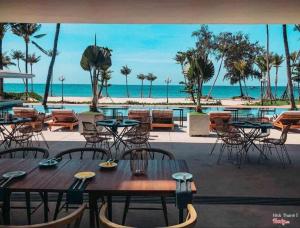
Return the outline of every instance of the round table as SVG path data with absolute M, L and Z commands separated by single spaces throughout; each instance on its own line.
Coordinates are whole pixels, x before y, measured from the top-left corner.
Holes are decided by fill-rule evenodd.
M 112 145 L 111 144 L 110 149 L 114 147 L 115 147 L 116 151 L 116 157 L 118 152 L 121 143 L 122 144 L 123 144 L 126 149 L 127 145 L 123 138 L 128 131 L 133 127 L 137 126 L 141 123 L 139 121 L 135 120 L 131 120 L 125 119 L 127 120 L 107 119 L 109 120 L 101 120 L 96 122 L 97 127 L 98 126 L 102 126 L 103 127 L 113 135 L 113 139 L 114 141 Z M 124 128 L 119 132 L 118 130 L 119 128 Z

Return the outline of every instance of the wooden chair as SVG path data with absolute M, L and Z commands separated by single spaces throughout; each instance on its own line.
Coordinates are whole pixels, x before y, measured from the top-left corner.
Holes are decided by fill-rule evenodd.
M 46 223 L 37 224 L 33 225 L 20 225 L 22 226 L 12 225 L 9 226 L 5 225 L 0 225 L 0 228 L 53 228 L 66 227 L 70 227 L 79 228 L 84 211 L 86 207 L 86 205 L 84 204 L 80 206 L 80 207 L 70 214 L 64 217 L 57 220 Z M 72 225 L 73 223 L 73 227 Z
M 132 159 L 132 155 L 134 151 L 145 151 L 149 154 L 148 155 L 149 160 L 162 160 L 166 159 L 173 160 L 175 159 L 174 155 L 170 152 L 161 149 L 155 148 L 136 148 L 124 152 L 122 156 L 123 161 L 124 160 L 130 160 Z M 129 208 L 130 204 L 131 198 L 130 196 L 126 196 L 125 207 L 123 213 L 123 217 L 122 222 L 123 226 L 125 223 L 127 214 L 129 209 L 145 209 L 143 208 Z M 166 225 L 168 225 L 167 206 L 165 197 L 161 197 L 161 200 L 162 208 L 150 208 L 148 209 L 163 210 L 164 217 Z
M 152 117 L 151 130 L 154 128 L 169 128 L 174 129 L 173 111 L 174 110 L 152 110 Z
M 231 120 L 232 116 L 232 115 L 230 111 L 219 111 L 217 112 L 211 112 L 209 113 L 210 125 L 210 130 L 213 131 L 215 130 L 216 126 L 215 120 L 216 118 L 220 119 L 220 118 L 222 119 L 224 123 L 227 123 Z
M 0 152 L 0 159 L 7 158 L 12 159 L 16 158 L 29 159 L 37 159 L 44 158 L 44 159 L 49 157 L 49 153 L 48 150 L 42 148 L 34 147 L 25 147 L 23 148 L 18 148 L 10 149 Z M 26 205 L 27 215 L 28 224 L 31 224 L 31 211 L 30 194 L 31 193 L 27 192 L 25 194 L 26 201 Z M 40 195 L 44 203 L 44 198 L 43 194 L 40 193 Z
M 130 119 L 137 120 L 137 121 L 150 123 L 150 111 L 148 110 L 129 110 L 128 113 L 128 119 Z
M 273 125 L 276 127 L 281 128 L 279 129 L 284 129 L 287 125 L 291 125 L 290 128 L 291 129 L 300 129 L 300 111 L 287 111 L 282 113 L 273 121 Z
M 159 227 L 162 228 L 192 228 L 196 226 L 197 220 L 197 213 L 195 209 L 192 204 L 188 204 L 187 207 L 187 214 L 186 221 L 180 224 L 170 226 L 166 227 Z
M 187 207 L 187 211 L 188 211 L 186 219 L 186 221 L 180 224 L 170 226 L 166 227 L 159 227 L 162 228 L 194 228 L 197 222 L 197 213 L 195 209 L 192 204 L 188 204 Z M 114 223 L 110 221 L 107 217 L 107 203 L 103 204 L 100 210 L 99 216 L 100 226 L 104 228 L 135 228 L 130 226 L 125 226 Z
M 54 110 L 56 111 L 52 111 L 52 119 L 49 123 L 48 121 L 49 129 L 51 130 L 53 126 L 67 127 L 68 128 L 71 130 L 73 130 L 75 126 L 77 126 L 79 123 L 78 119 L 75 113 L 71 110 Z

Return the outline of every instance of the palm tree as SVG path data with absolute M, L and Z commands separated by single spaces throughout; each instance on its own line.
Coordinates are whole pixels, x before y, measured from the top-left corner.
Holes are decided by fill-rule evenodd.
M 11 29 L 14 34 L 23 38 L 25 43 L 25 73 L 28 73 L 28 51 L 30 40 L 32 36 L 35 38 L 40 38 L 46 35 L 44 34 L 35 35 L 40 29 L 41 28 L 41 24 L 32 23 L 34 24 L 28 23 L 17 23 L 15 24 L 11 24 Z M 26 95 L 28 92 L 28 79 L 25 80 L 26 84 Z M 39 47 L 35 42 L 31 42 L 40 49 L 41 49 L 40 45 Z
M 57 54 L 58 39 L 60 30 L 60 23 L 57 23 L 56 26 L 56 30 L 54 40 L 53 49 L 53 53 L 51 57 L 51 61 L 48 69 L 48 73 L 47 76 L 45 89 L 44 96 L 42 104 L 45 106 L 47 105 L 47 103 L 49 92 L 50 85 L 53 73 L 53 70 L 55 61 Z
M 141 79 L 141 98 L 143 98 L 143 91 L 144 81 L 146 78 L 147 77 L 143 74 L 139 74 L 138 76 L 137 74 L 137 77 L 140 81 Z
M 147 80 L 150 81 L 149 97 L 150 98 L 152 94 L 152 86 L 153 80 L 154 82 L 157 78 L 157 76 L 153 75 L 155 74 L 149 73 L 146 77 Z
M 186 85 L 186 76 L 184 70 L 184 66 L 186 59 L 186 53 L 184 52 L 179 51 L 179 53 L 178 51 L 175 57 L 175 61 L 179 64 L 180 64 L 183 76 L 184 76 L 184 82 Z
M 0 70 L 4 69 L 3 68 L 3 55 L 2 51 L 3 53 L 2 46 L 3 39 L 4 37 L 6 32 L 8 31 L 9 27 L 9 23 L 0 23 Z M 3 97 L 4 88 L 3 87 L 4 82 L 3 78 L 0 78 L 0 97 Z
M 111 59 L 111 50 L 108 48 L 96 46 L 96 37 L 95 39 L 95 44 L 93 45 L 88 46 L 84 51 L 81 59 L 80 64 L 83 70 L 88 71 L 89 71 L 90 74 L 90 78 L 92 86 L 92 95 L 93 93 L 92 103 L 90 107 L 90 111 L 97 112 L 98 112 L 98 108 L 97 110 L 99 95 L 98 90 L 99 76 L 101 75 L 101 71 L 105 71 L 109 69 L 110 68 L 112 64 Z M 102 78 L 101 82 L 104 83 L 104 82 L 103 78 Z M 102 89 L 103 84 L 102 83 L 101 87 Z
M 53 96 L 53 77 L 51 78 L 50 89 L 50 96 Z M 46 52 L 48 53 L 45 53 L 48 57 L 52 57 L 53 55 L 54 54 L 52 49 L 51 49 Z M 56 51 L 56 56 L 58 56 L 60 54 L 59 51 Z
M 1 55 L 1 59 L 2 67 L 5 68 L 9 68 L 9 66 L 16 65 L 13 61 L 12 63 L 10 56 L 6 55 L 6 53 L 3 53 L 2 57 Z
M 244 81 L 246 91 L 246 95 L 248 98 L 247 86 L 246 88 L 245 77 L 245 72 L 247 68 L 247 62 L 244 60 L 241 60 L 233 62 L 234 67 L 239 74 L 238 77 Z
M 20 73 L 21 71 L 19 62 L 20 64 L 20 60 L 26 59 L 25 58 L 25 56 L 23 52 L 19 50 L 13 50 L 11 54 L 12 59 L 17 60 L 17 66 Z
M 128 76 L 131 72 L 131 69 L 126 65 L 125 67 L 124 65 L 120 71 L 122 75 L 123 74 L 126 78 L 126 85 L 127 97 L 129 97 L 128 82 Z
M 30 71 L 31 75 L 33 73 L 32 68 L 33 64 L 38 63 L 40 61 L 40 57 L 42 56 L 36 56 L 34 52 L 31 56 L 29 53 L 28 58 L 28 62 L 30 65 Z M 31 92 L 33 92 L 33 78 L 31 78 Z
M 114 72 L 108 69 L 105 70 L 101 71 L 101 76 L 104 81 L 104 85 L 105 89 L 106 97 L 109 97 L 108 90 L 108 86 L 109 88 L 110 84 L 108 84 L 108 82 L 111 78 L 112 72 Z
M 283 36 L 285 51 L 286 58 L 287 72 L 287 76 L 288 86 L 290 98 L 291 106 L 291 110 L 296 110 L 297 108 L 295 103 L 293 87 L 292 78 L 291 67 L 290 60 L 290 56 L 288 43 L 287 32 L 287 28 L 286 24 L 284 24 L 282 25 L 283 31 Z
M 270 25 L 266 24 L 266 33 L 267 41 L 266 58 L 267 73 L 267 77 L 268 81 L 267 79 L 268 84 L 267 89 L 267 98 L 272 99 L 273 99 L 273 97 L 271 87 L 271 82 L 270 73 L 271 65 L 270 60 L 273 58 L 270 58 L 269 47 L 269 26 Z
M 283 55 L 281 55 L 275 54 L 273 57 L 273 64 L 275 68 L 276 72 L 275 81 L 275 92 L 274 97 L 275 95 L 275 100 L 277 99 L 277 95 L 278 83 L 278 72 L 279 68 L 283 62 L 284 60 L 284 59 Z

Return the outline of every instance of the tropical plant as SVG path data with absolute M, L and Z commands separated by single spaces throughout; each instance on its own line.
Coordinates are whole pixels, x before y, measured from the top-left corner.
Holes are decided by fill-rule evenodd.
M 208 59 L 208 55 L 206 53 L 203 57 L 203 51 L 198 52 L 198 50 L 190 50 L 187 58 L 188 60 L 188 67 L 187 76 L 189 81 L 193 82 L 197 94 L 196 105 L 196 111 L 198 112 L 202 112 L 201 103 L 202 92 L 203 84 L 208 81 L 213 77 L 215 72 L 213 62 Z
M 240 97 L 243 99 L 244 95 L 241 81 L 246 81 L 250 77 L 254 77 L 259 78 L 260 75 L 254 67 L 254 63 L 257 56 L 261 55 L 263 49 L 262 49 L 258 43 L 259 42 L 251 43 L 248 36 L 240 32 L 236 34 L 228 33 L 226 34 L 227 38 L 227 50 L 224 55 L 224 65 L 226 72 L 223 78 L 230 81 L 230 84 L 234 84 L 238 83 L 240 87 Z M 239 60 L 243 60 L 247 62 L 246 70 L 245 68 L 244 73 L 243 79 L 238 70 L 234 66 L 234 62 L 241 61 Z
M 54 38 L 53 50 L 53 54 L 51 55 L 51 59 L 48 70 L 45 89 L 42 105 L 47 106 L 48 97 L 49 93 L 49 91 L 51 80 L 53 76 L 53 70 L 57 53 L 58 40 L 60 29 L 60 23 L 57 23 L 56 26 L 56 30 Z
M 128 76 L 131 72 L 131 69 L 126 65 L 127 66 L 123 66 L 120 71 L 122 75 L 123 74 L 125 76 L 126 80 L 126 85 L 127 97 L 128 97 L 130 96 L 128 88 Z
M 0 55 L 1 59 L 2 67 L 5 68 L 9 68 L 9 66 L 16 65 L 11 59 L 10 56 L 6 55 L 6 53 L 3 53 L 1 57 Z
M 149 95 L 149 99 L 152 95 L 152 88 L 153 80 L 154 82 L 157 78 L 158 77 L 153 74 L 154 73 L 149 73 L 146 77 L 147 80 L 150 81 Z
M 114 72 L 108 69 L 105 70 L 102 70 L 100 74 L 101 74 L 101 79 L 104 81 L 103 86 L 105 89 L 106 97 L 109 97 L 108 90 L 108 86 L 109 88 L 110 84 L 108 84 L 108 82 L 111 78 L 112 72 Z
M 284 59 L 283 55 L 275 54 L 273 57 L 273 64 L 275 68 L 275 89 L 274 96 L 276 100 L 277 98 L 278 82 L 278 74 L 279 68 L 283 62 L 284 60 Z
M 2 48 L 3 39 L 5 35 L 6 31 L 7 32 L 9 28 L 9 23 L 0 23 L 0 70 L 4 69 L 3 68 L 3 56 L 4 56 Z M 3 97 L 4 88 L 3 87 L 4 82 L 3 78 L 0 78 L 0 97 Z
M 285 52 L 286 57 L 287 75 L 288 87 L 290 100 L 291 106 L 291 110 L 296 110 L 297 108 L 295 103 L 293 87 L 292 78 L 291 68 L 289 47 L 288 43 L 287 28 L 286 24 L 284 24 L 282 25 L 283 33 L 283 37 Z
M 41 34 L 35 35 L 40 29 L 41 28 L 41 24 L 32 23 L 34 24 L 28 23 L 14 23 L 16 24 L 11 24 L 11 29 L 14 34 L 18 36 L 23 38 L 25 43 L 25 73 L 28 73 L 28 60 L 29 44 L 31 40 L 31 37 L 37 38 L 37 39 L 42 37 L 46 35 L 47 34 Z M 26 85 L 26 93 L 28 93 L 28 81 L 27 77 L 25 81 Z M 42 48 L 34 42 L 31 42 L 40 49 Z
M 28 60 L 27 60 L 30 66 L 30 71 L 31 75 L 33 73 L 32 68 L 33 64 L 38 63 L 40 60 L 41 56 L 36 56 L 36 54 L 34 53 L 32 54 L 28 54 Z
M 182 73 L 184 77 L 184 81 L 185 85 L 187 83 L 186 78 L 186 76 L 184 71 L 184 67 L 186 59 L 186 53 L 181 51 L 178 51 L 175 57 L 176 58 L 174 58 L 178 65 L 179 64 L 180 64 Z
M 238 73 L 238 77 L 242 79 L 243 79 L 246 91 L 246 96 L 249 97 L 248 95 L 247 88 L 245 80 L 245 72 L 247 68 L 247 62 L 244 60 L 239 60 L 234 62 L 233 63 L 234 67 Z
M 138 74 L 137 77 L 140 81 L 141 79 L 141 98 L 143 98 L 143 92 L 144 80 L 146 79 L 146 75 L 142 74 Z
M 19 72 L 21 72 L 20 65 L 20 60 L 23 60 L 25 57 L 24 53 L 22 51 L 18 50 L 13 50 L 11 54 L 12 59 L 17 61 L 17 65 Z
M 292 73 L 292 80 L 297 83 L 298 91 L 298 98 L 300 101 L 300 62 L 298 62 L 294 69 L 294 71 Z
M 96 46 L 96 40 L 94 45 L 92 45 L 88 46 L 83 53 L 82 56 L 80 63 L 81 67 L 86 71 L 89 71 L 92 88 L 93 95 L 91 107 L 90 106 L 91 111 L 96 112 L 99 110 L 97 108 L 99 96 L 98 91 L 98 84 L 100 80 L 99 77 L 101 75 L 101 71 L 105 71 L 109 69 L 110 68 L 112 64 L 111 59 L 111 50 L 107 48 Z M 102 78 L 102 86 L 100 87 L 103 87 L 104 81 Z

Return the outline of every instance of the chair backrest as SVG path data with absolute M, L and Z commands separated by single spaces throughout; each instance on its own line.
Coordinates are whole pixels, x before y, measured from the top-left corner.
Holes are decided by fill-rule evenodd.
M 84 121 L 82 122 L 83 128 L 83 133 L 86 134 L 97 134 L 97 129 L 95 124 L 90 122 L 86 122 Z
M 129 110 L 128 113 L 128 118 L 130 119 L 137 120 L 141 122 L 150 122 L 150 111 L 148 110 Z
M 43 158 L 47 158 L 49 157 L 49 153 L 47 149 L 36 147 L 19 147 L 21 148 L 16 148 L 5 150 L 0 152 L 0 158 L 23 158 L 32 159 Z
M 288 133 L 291 127 L 291 124 L 287 125 L 282 129 L 281 137 L 280 138 L 280 142 L 281 144 L 285 144 L 285 141 L 286 143 Z
M 99 148 L 93 148 L 86 147 L 82 148 L 74 148 L 63 151 L 58 153 L 55 157 L 55 158 L 64 159 L 87 159 L 92 160 L 96 159 L 107 160 L 109 157 L 109 153 L 107 150 Z
M 197 213 L 195 209 L 192 204 L 188 204 L 187 207 L 187 214 L 186 221 L 180 224 L 170 226 L 166 227 L 160 227 L 163 228 L 191 228 L 196 226 L 197 220 Z
M 40 131 L 42 131 L 44 126 L 45 118 L 45 113 L 39 113 L 35 121 L 34 130 L 35 132 Z
M 30 119 L 34 120 L 36 119 L 38 115 L 38 111 L 37 110 L 33 108 L 19 107 L 13 107 L 12 109 L 14 113 L 15 118 L 16 117 L 27 118 L 32 118 Z
M 156 123 L 172 123 L 173 121 L 173 110 L 152 110 L 152 121 Z
M 209 115 L 211 129 L 215 129 L 216 121 L 218 119 L 222 119 L 224 123 L 225 122 L 229 122 L 229 121 L 232 117 L 232 113 L 229 111 L 220 111 L 218 112 L 210 112 Z
M 136 149 L 132 149 L 125 151 L 122 155 L 122 159 L 125 160 L 131 160 L 134 153 L 135 152 L 139 152 L 146 151 L 148 156 L 147 156 L 149 160 L 162 160 L 166 159 L 173 160 L 175 159 L 175 156 L 170 152 L 162 149 L 156 148 L 134 148 Z
M 75 228 L 79 228 L 84 211 L 86 207 L 86 205 L 84 204 L 77 209 L 68 215 L 62 218 L 46 223 L 31 225 L 14 226 L 14 225 L 9 226 L 5 225 L 0 225 L 0 228 L 59 228 L 66 227 L 71 228 L 71 227 Z
M 106 203 L 102 205 L 99 213 L 99 217 L 100 227 L 105 228 L 135 228 L 133 227 L 125 226 L 114 223 L 110 221 L 107 217 L 107 203 Z
M 73 112 L 75 111 L 69 110 L 53 110 L 52 113 L 52 117 L 54 121 L 59 122 L 63 122 L 72 123 L 78 121 L 78 119 L 75 113 Z

